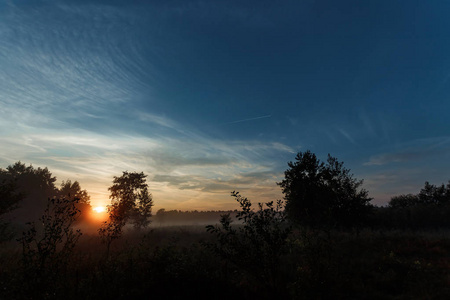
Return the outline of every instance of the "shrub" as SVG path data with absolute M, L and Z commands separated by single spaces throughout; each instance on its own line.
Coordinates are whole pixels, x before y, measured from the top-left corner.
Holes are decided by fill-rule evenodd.
M 291 228 L 287 224 L 282 200 L 278 200 L 275 205 L 273 201 L 263 204 L 259 202 L 257 211 L 252 210 L 252 204 L 246 197 L 242 197 L 238 192 L 233 191 L 232 195 L 239 202 L 241 209 L 237 215 L 237 219 L 242 221 L 242 225 L 231 226 L 232 220 L 229 213 L 221 216 L 220 225 L 215 226 L 211 225 L 206 226 L 208 232 L 216 235 L 217 239 L 216 243 L 211 245 L 215 252 L 219 254 L 225 261 L 232 263 L 247 274 L 252 276 L 271 290 L 276 289 L 279 267 L 280 258 L 287 249 L 287 238 L 291 232 Z

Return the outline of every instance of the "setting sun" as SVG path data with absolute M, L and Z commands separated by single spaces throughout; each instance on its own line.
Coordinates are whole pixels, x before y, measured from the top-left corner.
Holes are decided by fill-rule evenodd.
M 106 208 L 102 206 L 97 206 L 99 207 L 94 207 L 93 210 L 98 213 L 102 213 L 106 211 Z

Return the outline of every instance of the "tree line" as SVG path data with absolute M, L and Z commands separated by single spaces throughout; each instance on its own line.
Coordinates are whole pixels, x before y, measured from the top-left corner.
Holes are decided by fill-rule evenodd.
M 354 280 L 352 264 L 356 252 L 354 244 L 361 228 L 398 228 L 415 229 L 448 227 L 450 184 L 436 186 L 426 182 L 425 187 L 416 194 L 400 195 L 392 198 L 387 207 L 377 207 L 371 204 L 368 191 L 362 187 L 363 181 L 356 178 L 344 164 L 330 155 L 323 163 L 310 151 L 297 153 L 294 162 L 289 162 L 283 181 L 278 182 L 285 199 L 255 204 L 235 190 L 230 194 L 239 205 L 239 210 L 224 212 L 209 212 L 220 218 L 218 223 L 206 226 L 207 237 L 200 243 L 190 248 L 176 248 L 170 243 L 165 247 L 155 243 L 150 253 L 143 243 L 134 264 L 130 257 L 122 266 L 117 252 L 111 252 L 111 245 L 123 236 L 125 225 L 136 230 L 121 242 L 126 244 L 133 235 L 145 238 L 153 235 L 143 230 L 153 221 L 164 222 L 168 216 L 198 218 L 204 213 L 196 211 L 187 212 L 159 210 L 152 218 L 153 199 L 144 172 L 123 172 L 121 176 L 114 176 L 109 188 L 111 203 L 108 207 L 108 218 L 98 229 L 99 236 L 106 247 L 106 254 L 96 267 L 89 264 L 88 281 L 99 295 L 109 295 L 102 289 L 97 289 L 97 272 L 103 273 L 104 286 L 117 290 L 110 286 L 111 278 L 121 273 L 122 268 L 128 270 L 129 281 L 116 280 L 115 285 L 125 288 L 125 294 L 147 295 L 148 290 L 142 283 L 156 288 L 162 283 L 170 287 L 180 274 L 185 275 L 179 285 L 187 279 L 198 288 L 202 280 L 214 278 L 220 282 L 208 281 L 208 285 L 215 286 L 225 283 L 235 287 L 248 284 L 254 288 L 247 294 L 265 295 L 268 299 L 285 298 L 292 294 L 312 298 L 322 295 L 334 296 L 337 289 L 336 279 L 345 274 L 340 284 Z M 79 269 L 74 266 L 75 248 L 82 233 L 75 225 L 83 219 L 83 213 L 91 209 L 89 194 L 75 181 L 65 180 L 59 188 L 55 186 L 56 179 L 47 169 L 35 168 L 19 162 L 0 171 L 0 214 L 3 234 L 9 225 L 5 217 L 32 208 L 33 221 L 20 227 L 22 234 L 15 237 L 22 247 L 21 274 L 10 282 L 20 282 L 20 293 L 27 296 L 34 295 L 38 298 L 57 298 L 70 289 L 66 285 L 69 281 L 80 291 L 84 289 L 77 276 Z M 376 247 L 371 271 L 362 276 L 383 270 L 383 274 L 399 274 L 397 282 L 403 282 L 407 274 L 423 274 L 420 260 L 412 262 L 399 260 L 392 251 L 385 253 L 373 240 Z M 354 253 L 347 258 L 349 273 L 341 271 L 342 256 L 349 251 Z M 440 269 L 436 268 L 436 278 L 442 280 Z M 348 240 L 336 248 L 342 236 Z M 386 241 L 388 249 L 396 249 Z M 66 273 L 69 267 L 77 272 Z M 112 249 L 119 249 L 120 241 Z M 138 270 L 142 263 L 146 268 Z M 56 281 L 60 290 L 54 288 Z
M 293 225 L 329 228 L 355 228 L 370 227 L 405 228 L 430 228 L 449 227 L 450 199 L 450 182 L 446 185 L 435 185 L 425 182 L 425 186 L 416 194 L 402 194 L 391 198 L 386 207 L 378 207 L 371 204 L 368 191 L 362 187 L 364 181 L 358 179 L 336 158 L 328 154 L 327 161 L 322 161 L 310 150 L 297 153 L 294 162 L 288 162 L 288 168 L 284 173 L 284 179 L 278 183 L 284 195 L 285 204 L 282 209 L 288 221 Z M 43 213 L 50 199 L 65 199 L 74 204 L 79 213 L 78 221 L 83 220 L 91 209 L 89 193 L 81 188 L 78 181 L 64 180 L 58 188 L 55 184 L 56 179 L 47 168 L 36 168 L 17 162 L 4 169 L 0 168 L 0 217 L 2 236 L 8 236 L 6 217 L 13 219 L 18 223 L 38 219 Z M 120 236 L 125 225 L 129 224 L 138 230 L 146 227 L 155 219 L 160 225 L 169 219 L 198 221 L 207 215 L 196 211 L 186 212 L 160 209 L 152 219 L 153 200 L 144 173 L 124 171 L 122 175 L 113 177 L 113 185 L 109 187 L 111 203 L 108 207 L 108 218 L 98 231 L 108 245 Z M 224 214 L 231 214 L 235 220 L 238 212 L 209 212 L 217 218 Z
M 288 162 L 288 168 L 285 172 L 285 178 L 277 184 L 282 188 L 286 202 L 285 210 L 288 218 L 292 223 L 306 226 L 326 228 L 350 228 L 357 229 L 365 227 L 387 229 L 429 229 L 450 228 L 450 182 L 446 185 L 434 185 L 426 181 L 424 187 L 416 194 L 402 194 L 392 197 L 386 206 L 382 207 L 375 206 L 370 203 L 372 199 L 366 189 L 362 188 L 363 180 L 359 180 L 336 158 L 329 155 L 325 163 L 321 161 L 310 150 L 296 154 L 295 162 Z
M 235 210 L 216 210 L 202 211 L 194 210 L 190 211 L 172 210 L 167 210 L 161 207 L 156 213 L 153 218 L 156 225 L 195 225 L 208 224 L 217 222 L 223 214 L 229 214 L 235 217 L 239 211 Z

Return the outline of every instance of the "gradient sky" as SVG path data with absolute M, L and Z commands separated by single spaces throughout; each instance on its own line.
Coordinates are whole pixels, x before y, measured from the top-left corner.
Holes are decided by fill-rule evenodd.
M 275 182 L 282 180 L 284 170 L 298 151 L 312 150 L 324 161 L 328 153 L 338 158 L 359 179 L 363 179 L 374 204 L 383 205 L 395 194 L 417 193 L 426 180 L 438 185 L 450 180 L 450 1 L 319 1 L 90 1 L 0 0 L 0 168 L 18 161 L 38 167 L 46 167 L 61 181 L 66 179 L 77 180 L 91 195 L 93 204 L 108 204 L 108 190 L 114 176 L 120 176 L 123 171 L 142 171 L 147 174 L 156 209 L 235 209 L 236 205 L 229 192 L 237 190 L 255 202 L 279 199 L 283 196 Z

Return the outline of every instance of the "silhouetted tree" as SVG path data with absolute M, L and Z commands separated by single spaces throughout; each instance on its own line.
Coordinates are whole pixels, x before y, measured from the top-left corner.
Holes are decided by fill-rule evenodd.
M 99 234 L 107 245 L 108 253 L 111 242 L 121 236 L 122 229 L 130 219 L 136 229 L 146 227 L 150 224 L 151 210 L 153 203 L 152 197 L 148 190 L 148 185 L 146 182 L 146 176 L 143 172 L 139 173 L 135 172 L 128 172 L 124 171 L 122 176 L 118 177 L 114 177 L 113 184 L 109 189 L 112 203 L 108 208 L 109 218 L 99 230 Z
M 58 192 L 59 196 L 62 197 L 74 198 L 78 198 L 80 203 L 85 203 L 89 204 L 90 202 L 90 197 L 86 190 L 81 190 L 81 187 L 78 181 L 74 181 L 73 184 L 71 180 L 66 180 L 68 181 L 62 181 L 61 186 Z
M 342 163 L 335 158 L 328 154 L 328 158 L 326 163 L 320 161 L 315 154 L 309 151 L 303 152 L 299 152 L 294 159 L 297 161 L 288 163 L 289 168 L 285 172 L 285 179 L 278 183 L 281 187 L 286 199 L 286 211 L 290 220 L 303 224 L 315 226 L 336 226 L 358 226 L 362 223 L 370 212 L 372 207 L 369 203 L 371 199 L 365 189 L 360 188 L 363 182 L 354 178 L 349 169 L 344 168 Z
M 80 210 L 80 216 L 78 220 L 84 219 L 92 209 L 90 202 L 90 196 L 86 190 L 82 190 L 80 185 L 78 181 L 73 181 L 73 184 L 71 180 L 63 181 L 58 192 L 58 196 L 63 198 L 72 199 L 70 200 L 78 199 L 76 206 L 77 209 Z
M 427 181 L 417 196 L 419 204 L 430 205 L 443 205 L 450 204 L 450 180 L 447 185 L 441 184 L 440 186 L 432 185 Z
M 23 199 L 23 194 L 19 193 L 17 185 L 14 180 L 8 179 L 3 179 L 0 183 L 0 218 L 4 214 L 9 212 L 14 209 L 18 207 L 18 203 Z
M 401 195 L 392 197 L 389 203 L 389 207 L 394 208 L 402 208 L 411 207 L 419 205 L 425 205 L 429 206 L 440 205 L 445 205 L 450 204 L 450 182 L 446 185 L 442 184 L 439 186 L 433 185 L 426 181 L 423 187 L 417 195 L 409 194 L 405 195 Z
M 410 194 L 406 194 L 408 195 L 401 195 L 392 197 L 388 205 L 392 208 L 398 209 L 410 207 L 417 205 L 419 202 L 419 197 L 416 195 Z
M 415 229 L 424 228 L 433 228 L 450 227 L 450 182 L 446 185 L 442 184 L 438 186 L 431 184 L 427 181 L 417 195 L 415 194 L 400 195 L 392 197 L 388 205 L 388 209 L 384 214 L 390 214 L 394 216 L 390 222 L 392 223 L 391 227 L 406 227 Z
M 153 202 L 152 197 L 148 190 L 147 185 L 138 191 L 137 197 L 134 208 L 131 210 L 132 214 L 131 215 L 131 219 L 133 224 L 136 229 L 145 228 L 151 223 L 152 210 Z
M 47 168 L 35 168 L 31 165 L 27 166 L 21 162 L 17 162 L 13 165 L 9 165 L 6 169 L 0 169 L 0 183 L 4 180 L 15 182 L 19 193 L 23 194 L 23 200 L 18 203 L 18 209 L 12 212 L 15 221 L 25 221 L 36 220 L 41 216 L 45 209 L 46 205 L 46 199 L 56 196 L 57 192 L 55 185 L 56 178 L 52 176 L 52 175 Z
M 20 201 L 24 198 L 23 194 L 18 192 L 17 186 L 15 181 L 11 179 L 3 179 L 0 183 L 0 242 L 11 239 L 13 235 L 12 232 L 10 232 L 8 227 L 9 223 L 3 219 L 5 214 L 17 208 Z

